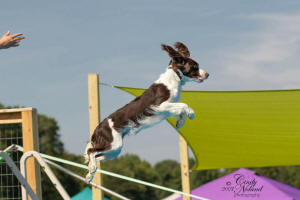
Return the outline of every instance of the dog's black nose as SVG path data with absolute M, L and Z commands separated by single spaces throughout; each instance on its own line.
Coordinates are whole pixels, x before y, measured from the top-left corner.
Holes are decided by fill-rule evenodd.
M 209 77 L 209 73 L 206 72 L 205 75 L 206 79 L 207 78 Z

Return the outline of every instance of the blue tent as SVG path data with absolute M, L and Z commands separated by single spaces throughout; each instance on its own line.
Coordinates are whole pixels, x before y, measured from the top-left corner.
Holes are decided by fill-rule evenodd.
M 74 200 L 92 200 L 92 190 L 88 187 L 86 187 L 86 188 L 82 190 L 82 191 L 75 195 L 70 199 Z M 111 200 L 108 198 L 104 197 L 104 200 Z

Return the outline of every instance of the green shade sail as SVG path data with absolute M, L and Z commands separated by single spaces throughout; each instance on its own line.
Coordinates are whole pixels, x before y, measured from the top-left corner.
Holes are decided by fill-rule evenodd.
M 181 101 L 193 108 L 196 114 L 194 120 L 187 119 L 186 123 L 178 132 L 184 137 L 191 148 L 197 160 L 196 170 L 205 169 L 231 168 L 252 167 L 277 166 L 300 165 L 300 90 L 273 90 L 269 91 L 182 91 L 182 96 Z M 123 87 L 118 88 L 136 96 L 141 95 L 146 89 L 142 89 Z M 168 119 L 170 124 L 175 128 L 175 119 Z

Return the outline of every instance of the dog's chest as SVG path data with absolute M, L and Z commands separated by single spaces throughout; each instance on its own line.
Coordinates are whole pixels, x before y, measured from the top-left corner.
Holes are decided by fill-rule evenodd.
M 170 97 L 169 101 L 172 102 L 177 102 L 179 101 L 181 97 L 181 93 L 179 88 L 169 88 L 170 92 Z
M 167 100 L 170 102 L 177 102 L 179 101 L 181 97 L 180 92 L 182 87 L 181 82 L 178 76 L 174 70 L 169 68 L 168 68 L 166 72 L 162 74 L 161 75 L 157 81 L 155 81 L 155 83 L 162 84 L 166 86 L 169 91 L 170 95 L 169 99 Z

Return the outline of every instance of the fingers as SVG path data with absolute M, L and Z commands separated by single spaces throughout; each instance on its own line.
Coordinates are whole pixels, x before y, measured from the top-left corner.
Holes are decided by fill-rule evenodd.
M 11 47 L 18 47 L 20 45 L 17 43 L 10 46 Z
M 17 33 L 10 36 L 13 38 L 15 38 L 24 34 L 20 33 Z
M 23 39 L 25 39 L 25 37 L 18 37 L 13 39 L 15 40 L 13 41 L 18 41 L 18 42 Z
M 18 39 L 19 40 L 14 40 L 11 45 L 13 47 L 19 46 L 19 44 L 20 40 Z
M 24 37 L 20 38 L 18 38 L 14 39 L 7 44 L 8 47 L 18 47 L 20 44 L 19 43 L 21 39 L 24 39 Z
M 21 40 L 26 38 L 24 37 L 18 37 L 11 40 L 13 41 L 10 41 L 9 46 L 12 47 L 18 47 Z
M 14 39 L 16 38 L 20 38 L 24 39 L 24 37 L 18 37 L 21 36 L 23 35 L 23 33 L 16 33 L 12 35 L 9 34 L 12 32 L 9 31 L 3 35 L 8 36 L 9 36 Z

